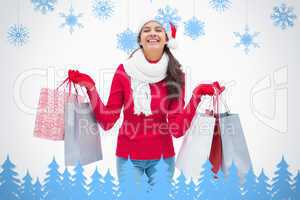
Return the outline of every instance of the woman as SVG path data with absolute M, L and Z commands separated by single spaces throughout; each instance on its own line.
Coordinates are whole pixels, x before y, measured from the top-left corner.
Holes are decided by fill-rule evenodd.
M 119 131 L 116 153 L 117 159 L 117 173 L 119 178 L 122 171 L 122 169 L 129 156 L 132 161 L 136 173 L 140 176 L 145 173 L 148 177 L 148 181 L 152 186 L 155 167 L 161 157 L 162 157 L 169 167 L 169 176 L 172 177 L 174 172 L 174 158 L 175 154 L 173 145 L 172 136 L 176 138 L 183 136 L 190 125 L 202 96 L 207 95 L 212 96 L 215 92 L 215 88 L 220 90 L 220 85 L 216 82 L 213 84 L 200 84 L 193 91 L 193 95 L 185 107 L 185 77 L 180 64 L 172 54 L 168 46 L 169 38 L 163 26 L 158 22 L 154 20 L 150 20 L 143 24 L 138 35 L 138 42 L 140 47 L 130 56 L 128 60 L 119 65 L 114 75 L 107 104 L 105 105 L 100 98 L 97 91 L 93 80 L 90 76 L 73 70 L 69 70 L 69 77 L 71 81 L 82 86 L 86 87 L 89 98 L 97 121 L 104 130 L 108 130 L 112 128 L 119 117 L 123 107 L 124 120 Z

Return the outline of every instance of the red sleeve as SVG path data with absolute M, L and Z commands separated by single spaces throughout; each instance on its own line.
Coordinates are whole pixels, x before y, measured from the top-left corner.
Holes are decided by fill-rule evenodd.
M 184 81 L 181 88 L 181 92 L 179 98 L 171 100 L 169 105 L 168 114 L 168 123 L 169 131 L 173 136 L 177 138 L 183 136 L 189 127 L 196 112 L 197 107 L 201 99 L 200 98 L 196 100 L 192 94 L 192 96 L 189 101 L 187 105 L 185 107 L 185 81 Z
M 98 94 L 97 89 L 95 89 L 91 91 L 87 91 L 96 120 L 104 130 L 108 130 L 112 128 L 117 120 L 118 120 L 123 104 L 123 91 L 122 78 L 122 74 L 119 69 L 120 69 L 120 65 L 115 73 L 113 77 L 108 100 L 106 105 L 105 106 Z

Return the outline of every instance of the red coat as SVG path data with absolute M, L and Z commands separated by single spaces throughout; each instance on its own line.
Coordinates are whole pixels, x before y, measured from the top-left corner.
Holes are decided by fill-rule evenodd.
M 120 64 L 117 69 L 113 77 L 109 96 L 106 106 L 99 97 L 97 90 L 88 91 L 88 93 L 95 116 L 96 120 L 104 130 L 108 130 L 113 127 L 115 123 L 118 119 L 123 107 L 123 112 L 124 118 L 119 132 L 117 144 L 116 155 L 121 157 L 128 158 L 129 155 L 131 159 L 138 160 L 160 159 L 162 157 L 167 158 L 175 155 L 172 138 L 172 136 L 177 137 L 182 137 L 189 127 L 192 120 L 195 114 L 197 106 L 200 100 L 196 100 L 193 95 L 186 107 L 184 109 L 185 101 L 185 84 L 182 85 L 182 91 L 179 98 L 175 100 L 167 100 L 167 86 L 165 80 L 150 84 L 151 96 L 151 105 L 152 115 L 146 116 L 143 113 L 139 115 L 134 114 L 133 109 L 134 107 L 131 87 L 130 82 L 130 78 L 126 73 L 122 64 Z

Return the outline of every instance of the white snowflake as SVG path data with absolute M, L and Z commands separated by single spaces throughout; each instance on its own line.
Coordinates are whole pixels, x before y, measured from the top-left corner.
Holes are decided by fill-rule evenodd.
M 222 12 L 230 8 L 232 3 L 230 0 L 210 0 L 209 3 L 212 8 L 219 12 Z
M 118 47 L 121 51 L 122 50 L 128 54 L 132 52 L 132 51 L 138 47 L 137 38 L 137 33 L 136 33 L 132 31 L 128 28 L 123 32 L 117 35 L 117 49 Z
M 94 0 L 93 7 L 93 12 L 96 17 L 101 20 L 105 20 L 109 18 L 113 15 L 114 11 L 114 6 L 112 1 L 108 0 Z
M 166 31 L 169 31 L 170 29 L 170 22 L 176 26 L 177 28 L 179 21 L 180 23 L 181 17 L 176 13 L 178 12 L 177 9 L 174 9 L 167 5 L 164 9 L 160 8 L 158 11 L 158 13 L 155 18 L 157 20 L 165 27 Z
M 293 7 L 287 7 L 286 4 L 282 4 L 279 6 L 275 6 L 273 9 L 273 13 L 271 14 L 271 18 L 273 21 L 274 25 L 279 27 L 283 30 L 289 27 L 293 27 L 294 23 L 294 21 L 297 17 L 294 13 L 293 11 Z
M 10 44 L 14 44 L 13 45 L 18 47 L 22 46 L 28 42 L 29 38 L 29 32 L 27 28 L 21 24 L 15 24 L 10 26 L 8 31 L 7 34 L 8 34 L 7 37 Z
M 194 40 L 203 35 L 205 35 L 204 29 L 205 23 L 199 20 L 195 17 L 192 17 L 191 19 L 185 22 L 184 23 L 184 27 L 185 31 L 184 34 L 190 37 Z
M 31 0 L 32 4 L 33 4 L 34 8 L 36 11 L 39 11 L 43 14 L 47 14 L 45 13 L 52 12 L 54 10 L 55 6 L 55 5 L 57 2 L 57 0 Z
M 83 28 L 83 26 L 80 22 L 79 24 L 79 18 L 83 16 L 82 12 L 77 15 L 74 14 L 74 10 L 72 6 L 71 6 L 69 10 L 69 14 L 60 13 L 60 17 L 64 18 L 65 22 L 60 25 L 61 29 L 62 28 L 66 26 L 70 27 L 69 28 L 70 33 L 71 35 L 74 31 L 74 29 L 77 25 L 78 28 Z
M 238 32 L 234 32 L 235 38 L 236 36 L 239 40 L 240 41 L 236 43 L 234 47 L 238 47 L 242 46 L 244 47 L 244 51 L 247 55 L 249 53 L 251 45 L 252 46 L 255 48 L 259 48 L 260 47 L 258 43 L 254 42 L 254 38 L 258 36 L 259 32 L 255 32 L 252 34 L 249 33 L 249 29 L 248 25 L 246 25 L 245 30 L 246 31 L 242 34 L 241 34 Z

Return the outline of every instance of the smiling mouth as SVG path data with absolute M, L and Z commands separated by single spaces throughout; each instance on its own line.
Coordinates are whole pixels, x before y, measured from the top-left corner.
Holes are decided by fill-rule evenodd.
M 159 43 L 161 41 L 158 39 L 149 39 L 148 38 L 147 43 L 154 44 Z

